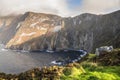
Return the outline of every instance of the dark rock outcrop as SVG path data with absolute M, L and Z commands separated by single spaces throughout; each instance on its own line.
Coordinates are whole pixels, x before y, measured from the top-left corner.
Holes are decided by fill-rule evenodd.
M 120 66 L 120 49 L 116 49 L 110 52 L 107 52 L 105 51 L 100 54 L 97 58 L 98 63 L 102 64 L 100 65 L 109 66 Z

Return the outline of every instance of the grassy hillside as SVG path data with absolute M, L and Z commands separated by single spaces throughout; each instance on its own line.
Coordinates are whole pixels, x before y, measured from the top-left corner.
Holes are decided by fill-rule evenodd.
M 120 71 L 119 73 L 120 67 L 120 62 L 119 64 L 120 56 L 120 50 L 118 49 L 116 49 L 111 52 L 106 52 L 104 53 L 100 56 L 99 57 L 94 54 L 90 54 L 86 57 L 79 63 L 77 63 L 75 64 L 74 62 L 74 67 L 71 67 L 73 68 L 68 70 L 64 69 L 67 71 L 63 72 L 63 73 L 61 77 L 61 80 L 120 80 Z M 68 74 L 69 72 L 69 76 Z

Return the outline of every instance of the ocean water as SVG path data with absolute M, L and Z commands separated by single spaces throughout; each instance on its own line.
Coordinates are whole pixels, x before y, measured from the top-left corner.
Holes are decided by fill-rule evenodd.
M 27 51 L 19 52 L 10 50 L 4 49 L 4 45 L 0 45 L 0 72 L 10 73 L 14 74 L 15 73 L 20 73 L 36 67 L 41 67 L 55 65 L 59 65 L 63 64 L 60 62 L 64 62 L 64 64 L 66 60 L 66 64 L 68 61 L 78 61 L 75 59 L 80 59 L 79 56 L 80 58 L 80 54 L 78 53 L 55 53 L 39 52 L 25 52 Z

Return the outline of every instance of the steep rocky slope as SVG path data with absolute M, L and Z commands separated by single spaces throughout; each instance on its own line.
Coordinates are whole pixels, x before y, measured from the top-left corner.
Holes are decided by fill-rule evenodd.
M 27 15 L 23 21 L 18 21 L 15 29 L 15 26 L 14 28 L 16 32 L 14 37 L 13 35 L 12 39 L 7 43 L 6 48 L 25 50 L 45 50 L 43 49 L 53 50 L 58 49 L 56 50 L 65 49 L 84 49 L 88 51 L 92 51 L 97 47 L 103 46 L 106 45 L 112 45 L 115 47 L 120 47 L 119 42 L 120 36 L 119 32 L 120 28 L 120 11 L 117 11 L 112 13 L 104 15 L 100 15 L 88 14 L 89 13 L 79 15 L 75 17 L 64 18 L 54 15 L 38 13 L 34 13 L 30 12 L 26 13 Z M 16 28 L 17 28 L 17 32 L 16 29 Z
M 17 30 L 16 28 L 19 22 L 23 21 L 26 17 L 27 14 L 23 15 L 24 16 L 20 15 L 16 16 L 4 17 L 0 18 L 0 23 L 2 26 L 0 28 L 0 43 L 6 44 L 10 39 L 12 39 L 15 34 L 16 34 Z
M 34 48 L 38 46 L 37 45 L 33 43 L 31 43 L 31 46 L 25 46 L 25 45 L 22 47 L 18 46 L 28 41 L 41 36 L 44 35 L 50 35 L 55 32 L 61 29 L 62 29 L 61 21 L 61 17 L 54 15 L 47 14 L 37 13 L 28 12 L 27 14 L 28 14 L 24 21 L 23 22 L 19 22 L 16 28 L 17 29 L 18 29 L 14 37 L 7 43 L 7 47 L 9 48 L 9 47 L 14 49 L 18 48 L 16 49 L 25 49 L 30 50 L 33 45 Z

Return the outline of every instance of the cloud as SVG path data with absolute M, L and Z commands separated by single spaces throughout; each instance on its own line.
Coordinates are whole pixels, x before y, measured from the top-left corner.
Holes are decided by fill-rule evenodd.
M 59 15 L 64 16 L 70 15 L 68 14 L 70 13 L 68 8 L 67 5 L 67 1 L 65 0 L 0 0 L 0 6 L 1 4 L 0 11 L 0 15 L 6 15 L 18 13 L 18 14 L 23 13 L 29 11 L 37 12 L 46 13 L 50 13 Z
M 81 4 L 77 10 L 79 10 L 79 12 L 78 11 L 75 13 L 80 13 L 80 12 L 83 13 L 88 13 L 101 14 L 105 14 L 113 11 L 118 10 L 120 9 L 120 0 L 82 0 L 82 6 Z
M 73 8 L 75 9 L 71 9 L 69 5 L 68 0 L 0 0 L 0 15 L 6 15 L 15 14 L 19 14 L 24 13 L 30 11 L 42 13 L 47 13 L 56 14 L 62 16 L 73 16 L 83 13 L 87 13 L 102 14 L 110 12 L 117 10 L 119 10 L 120 8 L 120 0 L 81 0 L 81 2 L 79 6 L 75 7 Z M 77 0 L 73 0 L 75 1 Z

